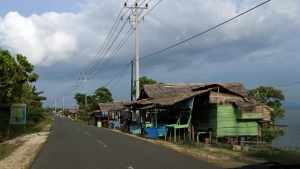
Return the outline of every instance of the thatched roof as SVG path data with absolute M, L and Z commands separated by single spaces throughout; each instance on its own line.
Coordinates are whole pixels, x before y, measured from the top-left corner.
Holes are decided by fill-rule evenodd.
M 106 103 L 98 103 L 98 109 L 99 109 L 103 112 L 108 112 L 114 110 L 121 110 L 125 109 L 124 104 L 124 102 L 108 102 Z
M 79 109 L 71 108 L 65 110 L 67 111 L 65 112 L 70 113 L 75 113 L 79 111 Z
M 243 85 L 242 83 L 198 83 L 196 84 L 160 84 L 144 85 L 141 94 L 140 99 L 147 98 L 154 98 L 152 99 L 162 98 L 177 97 L 183 95 L 196 91 L 205 90 L 209 88 L 220 87 L 225 89 L 229 91 L 231 91 L 244 97 L 247 97 L 247 91 Z
M 155 98 L 157 99 L 148 98 L 150 99 L 145 99 L 134 101 L 128 104 L 134 105 L 133 104 L 150 105 L 150 104 L 159 106 L 160 107 L 171 106 L 182 101 L 186 100 L 198 95 L 201 95 L 211 90 L 212 89 L 208 89 L 206 90 L 199 91 L 193 92 L 191 92 L 179 95 L 175 97 Z
M 195 96 L 203 95 L 205 93 L 210 92 L 209 97 L 210 103 L 218 104 L 229 103 L 233 103 L 238 106 L 239 109 L 244 110 L 251 111 L 255 109 L 257 105 L 262 105 L 269 110 L 272 110 L 269 107 L 247 97 L 247 91 L 242 83 L 202 83 L 198 84 L 160 84 L 144 85 L 144 89 L 143 87 L 140 98 L 134 101 L 123 104 L 126 106 L 139 105 L 142 107 L 150 105 L 155 105 L 159 107 L 163 107 L 175 105 L 175 104 Z

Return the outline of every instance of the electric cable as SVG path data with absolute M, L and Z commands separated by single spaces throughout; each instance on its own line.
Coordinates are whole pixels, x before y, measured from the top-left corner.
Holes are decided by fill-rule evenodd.
M 275 88 L 276 87 L 282 87 L 296 84 L 299 84 L 300 82 L 296 82 L 292 83 L 286 84 L 276 86 L 272 86 Z
M 172 48 L 184 43 L 199 36 L 204 34 L 216 28 L 237 18 L 253 10 L 254 9 L 258 8 L 258 7 L 263 5 L 268 2 L 272 0 L 268 0 L 264 2 L 244 12 L 226 21 L 211 28 L 192 37 L 180 42 L 176 44 L 159 51 L 143 57 L 139 58 L 139 60 L 141 60 L 152 56 L 165 51 Z
M 131 65 L 131 62 L 129 62 L 116 76 L 103 86 L 106 86 L 110 83 L 119 75 L 129 66 L 130 63 Z
M 127 68 L 122 75 L 114 85 L 110 90 L 114 90 L 113 89 L 119 82 L 127 71 L 129 67 L 128 65 Z
M 121 45 L 119 44 L 117 48 L 115 50 L 111 55 L 112 56 L 108 57 L 106 61 L 100 66 L 98 71 L 92 76 L 91 77 L 91 78 L 98 74 L 108 63 L 118 52 L 126 42 L 129 38 L 133 32 L 133 29 L 131 32 L 129 31 L 132 29 L 129 29 L 129 30 L 125 36 L 124 36 L 123 40 L 121 42 L 123 41 L 125 42 L 122 43 Z M 127 35 L 129 32 L 130 32 L 130 33 L 128 37 Z M 124 38 L 126 38 L 125 41 Z M 127 39 L 126 37 L 127 36 Z
M 111 32 L 113 29 L 115 25 L 119 19 L 120 16 L 124 8 L 122 8 L 115 22 L 114 23 L 114 24 L 110 31 L 108 36 L 107 37 L 105 41 L 101 47 L 97 54 L 94 58 L 92 62 L 89 64 L 87 68 L 82 71 L 82 73 L 86 71 L 93 63 L 99 54 L 107 40 L 111 33 Z M 125 2 L 126 3 L 128 0 Z
M 109 39 L 100 55 L 96 62 L 93 66 L 88 72 L 88 73 L 92 73 L 93 70 L 96 69 L 101 62 L 105 56 L 107 54 L 103 55 L 103 53 L 109 43 L 115 32 L 120 22 L 118 22 L 118 23 Z M 129 9 L 121 16 L 122 19 L 123 17 L 129 10 Z M 117 38 L 120 33 L 121 29 L 118 34 L 115 39 Z M 110 47 L 112 46 L 114 42 L 110 45 Z M 116 22 L 119 18 L 119 15 L 117 19 Z M 134 5 L 133 3 L 131 7 Z M 128 15 L 130 16 L 133 14 Z M 126 0 L 125 4 L 127 2 Z M 107 39 L 109 37 L 108 35 Z M 123 7 L 122 10 L 124 9 Z M 125 26 L 125 23 L 124 24 Z
M 113 45 L 119 35 L 124 27 L 126 23 L 125 21 L 124 23 L 118 34 L 116 36 L 114 40 L 109 47 L 106 52 L 101 58 L 97 64 L 97 65 L 93 67 L 93 70 L 92 70 L 88 73 L 92 73 L 92 71 L 96 70 L 94 69 L 99 69 L 101 68 L 97 68 L 100 64 L 104 57 L 106 56 L 110 49 Z M 109 41 L 106 45 L 105 49 L 104 50 L 105 50 L 112 37 L 112 35 Z M 122 42 L 126 36 L 125 34 L 125 36 L 121 42 L 120 42 L 118 46 L 122 43 Z M 144 0 L 139 7 L 146 1 Z M 130 17 L 133 13 L 132 13 L 128 16 Z M 109 61 L 107 58 L 106 62 L 108 60 L 108 63 L 111 59 Z M 102 52 L 101 55 L 103 54 L 103 50 Z M 118 47 L 115 49 L 116 51 Z M 133 6 L 132 4 L 131 8 Z M 101 67 L 103 64 L 100 66 Z M 96 73 L 97 74 L 99 71 Z M 128 32 L 127 33 L 128 35 Z
M 176 44 L 159 51 L 145 56 L 138 59 L 139 60 L 141 60 L 152 56 L 165 51 L 172 48 L 177 46 L 183 43 L 195 38 L 208 32 L 214 29 L 239 17 L 265 4 L 270 1 L 272 0 L 268 0 L 264 2 L 244 12 L 228 20 L 209 29 L 194 36 L 178 43 Z M 113 79 L 108 82 L 105 86 L 107 85 L 119 75 L 131 62 L 132 61 L 130 61 Z M 147 15 L 161 0 L 160 0 L 150 11 L 146 13 L 143 17 Z M 133 61 L 135 61 L 136 60 L 131 60 Z

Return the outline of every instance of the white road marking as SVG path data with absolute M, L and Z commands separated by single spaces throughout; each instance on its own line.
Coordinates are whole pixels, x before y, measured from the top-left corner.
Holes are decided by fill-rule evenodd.
M 87 135 L 91 135 L 89 133 L 85 132 Z
M 99 144 L 100 143 L 105 147 L 107 147 L 105 144 L 98 140 Z
M 131 166 L 127 166 L 126 165 L 127 169 L 135 169 Z

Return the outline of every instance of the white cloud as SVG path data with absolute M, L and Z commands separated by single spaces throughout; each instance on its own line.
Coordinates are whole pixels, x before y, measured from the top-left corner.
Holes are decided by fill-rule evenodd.
M 20 53 L 27 56 L 28 60 L 35 65 L 40 64 L 45 66 L 49 66 L 58 61 L 68 60 L 78 49 L 74 35 L 68 33 L 68 29 L 59 29 L 59 25 L 63 24 L 66 20 L 62 18 L 65 16 L 67 20 L 66 14 L 60 14 L 52 12 L 44 14 L 40 16 L 34 14 L 27 18 L 23 17 L 17 12 L 9 12 L 3 19 L 0 23 L 0 38 L 4 39 L 1 43 L 6 46 L 10 48 L 14 53 Z
M 283 77 L 288 79 L 292 73 L 294 81 L 298 76 L 294 73 L 299 71 L 299 49 L 297 45 L 300 41 L 299 29 L 300 25 L 300 1 L 290 0 L 273 0 L 242 16 L 185 43 L 141 61 L 141 75 L 147 75 L 156 80 L 166 82 L 182 82 L 184 76 L 184 82 L 211 81 L 242 81 L 254 83 L 253 77 L 255 77 L 255 83 L 267 84 L 275 82 L 280 85 Z M 0 44 L 3 49 L 8 49 L 13 53 L 21 53 L 27 56 L 32 64 L 41 66 L 47 77 L 53 77 L 46 80 L 58 79 L 57 74 L 63 79 L 70 80 L 75 73 L 74 80 L 76 80 L 80 71 L 90 64 L 104 42 L 124 3 L 117 0 L 106 1 L 94 0 L 87 0 L 82 4 L 78 4 L 79 13 L 69 13 L 45 12 L 39 15 L 35 14 L 25 17 L 16 12 L 10 12 L 4 17 L 0 19 Z M 263 0 L 245 0 L 241 1 L 223 0 L 188 0 L 184 1 L 175 0 L 171 1 L 161 1 L 145 18 L 145 23 L 140 24 L 139 28 L 140 46 L 140 57 L 148 55 L 192 37 L 217 25 L 263 2 Z M 125 45 L 99 76 L 101 75 L 101 82 L 104 82 L 116 74 L 133 58 L 135 49 L 134 32 Z M 130 28 L 128 22 L 120 36 L 120 40 Z M 151 9 L 159 0 L 152 0 L 149 5 Z M 52 65 L 63 65 L 63 69 L 53 69 Z M 111 47 L 110 53 L 115 49 L 116 45 Z M 118 32 L 123 23 L 121 22 L 116 32 Z M 150 10 L 143 10 L 142 16 Z M 275 74 L 274 80 L 269 76 Z M 128 12 L 123 18 L 127 18 Z M 131 0 L 128 4 L 135 2 Z

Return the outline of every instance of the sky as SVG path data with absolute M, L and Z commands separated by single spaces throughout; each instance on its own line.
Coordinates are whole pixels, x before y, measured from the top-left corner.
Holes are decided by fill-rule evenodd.
M 300 60 L 299 52 L 300 36 L 300 1 L 290 0 L 273 0 L 237 18 L 203 34 L 198 35 L 264 2 L 264 0 L 171 0 L 140 0 L 137 5 L 144 7 L 147 1 L 149 8 L 141 11 L 139 27 L 139 55 L 146 58 L 140 60 L 140 76 L 146 76 L 158 82 L 171 83 L 199 83 L 242 82 L 247 89 L 253 89 L 260 86 L 278 86 L 286 84 L 293 84 L 277 88 L 284 92 L 286 102 L 300 104 L 299 84 Z M 134 17 L 128 8 L 124 8 L 124 1 L 116 0 L 43 0 L 0 0 L 0 48 L 10 51 L 13 56 L 19 53 L 25 55 L 29 61 L 35 66 L 34 72 L 41 76 L 34 84 L 38 91 L 44 91 L 43 96 L 48 97 L 43 106 L 53 107 L 56 98 L 56 106 L 61 108 L 64 101 L 64 108 L 71 108 L 75 107 L 73 86 L 77 86 L 77 93 L 84 93 L 83 74 L 88 73 L 86 86 L 87 94 L 91 96 L 96 89 L 105 86 L 112 92 L 114 101 L 125 101 L 130 100 L 131 61 L 135 56 L 135 34 L 129 22 L 122 22 L 119 15 L 125 20 L 130 16 L 131 21 Z M 179 43 L 192 37 L 193 38 L 181 44 L 154 55 L 150 55 Z M 127 6 L 134 4 L 135 0 L 128 0 Z M 124 43 L 123 39 L 127 39 Z

